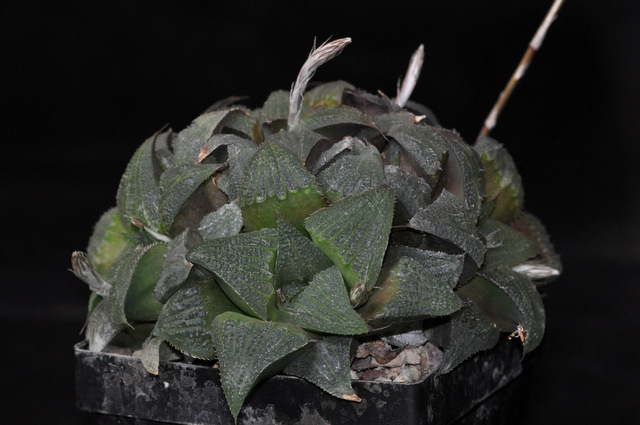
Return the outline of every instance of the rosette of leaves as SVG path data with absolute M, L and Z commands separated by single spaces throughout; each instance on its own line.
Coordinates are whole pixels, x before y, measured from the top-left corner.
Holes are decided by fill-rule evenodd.
M 522 210 L 523 196 L 520 178 L 508 152 L 496 141 L 484 137 L 471 147 L 454 132 L 441 127 L 427 108 L 418 104 L 366 93 L 343 81 L 322 84 L 305 92 L 310 60 L 333 46 L 333 58 L 349 40 L 344 38 L 314 50 L 292 91 L 274 91 L 257 111 L 235 105 L 235 97 L 216 104 L 182 131 L 162 130 L 145 141 L 134 154 L 120 182 L 116 205 L 98 220 L 86 253 L 73 253 L 73 272 L 92 288 L 86 334 L 91 350 L 100 351 L 108 344 L 119 344 L 142 350 L 142 362 L 151 373 L 157 373 L 160 358 L 176 351 L 192 358 L 219 361 L 223 390 L 235 419 L 247 395 L 263 378 L 282 371 L 305 378 L 336 397 L 359 401 L 350 384 L 350 364 L 358 338 L 412 322 L 438 319 L 431 332 L 444 350 L 445 359 L 439 373 L 446 373 L 475 352 L 495 345 L 501 332 L 518 332 L 527 353 L 539 344 L 544 331 L 544 308 L 536 286 L 559 272 L 559 263 L 540 221 Z

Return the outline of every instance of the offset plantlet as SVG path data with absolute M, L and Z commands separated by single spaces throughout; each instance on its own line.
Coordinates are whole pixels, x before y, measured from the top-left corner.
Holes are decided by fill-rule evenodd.
M 92 350 L 101 350 L 109 343 L 142 350 L 142 363 L 149 372 L 162 374 L 159 363 L 169 353 L 219 362 L 223 389 L 232 415 L 237 419 L 247 395 L 262 380 L 279 371 L 305 378 L 336 397 L 356 402 L 361 401 L 352 389 L 350 371 L 355 345 L 383 328 L 388 335 L 409 323 L 431 334 L 447 335 L 436 342 L 445 352 L 438 374 L 447 373 L 476 352 L 494 346 L 501 332 L 519 337 L 527 353 L 539 344 L 544 331 L 544 308 L 536 288 L 561 271 L 559 263 L 541 223 L 523 209 L 521 183 L 512 159 L 502 145 L 483 137 L 475 146 L 465 143 L 458 134 L 441 128 L 428 108 L 409 100 L 423 61 L 423 46 L 415 54 L 395 99 L 366 93 L 343 81 L 322 84 L 305 93 L 306 86 L 317 67 L 336 56 L 351 40 L 345 37 L 313 49 L 290 93 L 276 90 L 259 109 L 253 110 L 220 102 L 179 133 L 164 129 L 143 143 L 129 163 L 118 190 L 117 205 L 99 220 L 86 255 L 76 252 L 71 259 L 74 273 L 92 289 L 86 337 Z

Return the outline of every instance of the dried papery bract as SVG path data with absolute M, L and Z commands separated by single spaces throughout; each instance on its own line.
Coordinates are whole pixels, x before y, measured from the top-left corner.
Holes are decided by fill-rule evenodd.
M 424 60 L 424 45 L 421 44 L 412 56 L 405 76 L 398 88 L 396 97 L 393 102 L 400 107 L 404 107 L 409 99 L 417 83 L 422 67 Z
M 294 84 L 290 92 L 290 103 L 288 121 L 288 125 L 290 130 L 294 129 L 299 121 L 303 97 L 308 83 L 313 76 L 316 70 L 322 65 L 340 54 L 344 47 L 352 41 L 351 38 L 347 37 L 324 43 L 316 49 L 315 46 L 308 58 L 303 65 Z
M 491 130 L 495 127 L 498 117 L 515 88 L 517 84 L 526 71 L 535 53 L 540 47 L 550 26 L 557 16 L 559 8 L 563 4 L 564 0 L 555 0 L 530 43 L 523 57 L 497 101 L 485 121 L 478 138 L 488 135 Z

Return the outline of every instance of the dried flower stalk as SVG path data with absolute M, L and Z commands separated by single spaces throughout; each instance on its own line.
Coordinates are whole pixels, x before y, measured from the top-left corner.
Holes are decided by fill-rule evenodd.
M 294 128 L 299 121 L 303 97 L 307 84 L 313 76 L 316 70 L 322 65 L 340 54 L 344 47 L 352 41 L 348 36 L 347 38 L 338 39 L 331 42 L 326 42 L 317 48 L 313 48 L 308 58 L 303 65 L 293 86 L 290 93 L 290 103 L 288 121 L 289 130 Z
M 495 127 L 498 117 L 512 93 L 515 87 L 526 71 L 535 53 L 540 47 L 550 26 L 557 16 L 558 11 L 564 0 L 555 0 L 531 41 L 523 57 L 504 90 L 500 95 L 496 103 L 486 119 L 478 138 L 485 136 Z

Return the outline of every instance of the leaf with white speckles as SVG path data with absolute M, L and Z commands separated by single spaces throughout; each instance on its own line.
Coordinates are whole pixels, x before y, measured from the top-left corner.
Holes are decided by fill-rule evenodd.
M 306 333 L 296 326 L 251 318 L 241 314 L 228 312 L 217 316 L 213 323 L 213 341 L 216 348 L 220 367 L 220 373 L 223 391 L 232 414 L 236 420 L 246 397 L 254 386 L 263 379 L 281 371 L 309 342 Z

